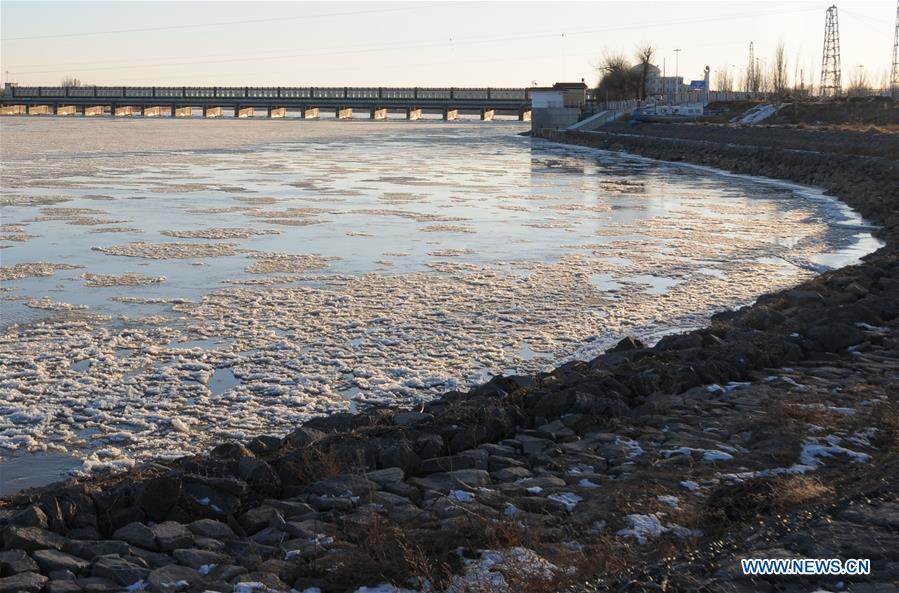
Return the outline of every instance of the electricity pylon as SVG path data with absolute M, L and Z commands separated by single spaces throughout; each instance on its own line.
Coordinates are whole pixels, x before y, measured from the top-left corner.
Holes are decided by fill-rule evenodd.
M 824 44 L 822 60 L 821 79 L 819 92 L 822 97 L 833 96 L 838 96 L 842 95 L 841 76 L 841 65 L 837 8 L 835 4 L 827 8 L 825 27 Z

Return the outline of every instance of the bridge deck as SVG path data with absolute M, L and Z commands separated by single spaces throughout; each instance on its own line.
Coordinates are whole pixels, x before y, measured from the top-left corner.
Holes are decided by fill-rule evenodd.
M 31 105 L 44 104 L 73 105 L 193 106 L 202 107 L 317 107 L 446 108 L 507 110 L 516 111 L 530 106 L 530 88 L 468 88 L 308 87 L 119 87 L 101 86 L 79 87 L 21 87 L 8 85 L 0 101 L 4 105 Z

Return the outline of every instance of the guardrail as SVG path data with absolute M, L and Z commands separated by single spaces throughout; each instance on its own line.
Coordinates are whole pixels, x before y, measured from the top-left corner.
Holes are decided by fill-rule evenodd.
M 342 99 L 435 100 L 475 100 L 520 101 L 525 102 L 530 100 L 530 88 L 439 88 L 417 87 L 399 88 L 377 87 L 163 87 L 93 86 L 64 87 L 22 86 L 10 85 L 6 89 L 8 97 L 33 98 L 85 98 L 89 97 L 104 98 L 173 98 L 196 99 L 232 98 L 255 99 Z

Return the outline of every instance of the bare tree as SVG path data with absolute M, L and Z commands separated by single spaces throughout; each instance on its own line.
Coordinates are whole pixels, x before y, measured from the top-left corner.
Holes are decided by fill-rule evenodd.
M 757 61 L 755 72 L 755 79 L 754 83 L 756 91 L 766 95 L 771 91 L 770 77 L 767 74 L 767 69 L 766 64 L 762 61 Z
M 77 87 L 81 86 L 81 81 L 77 77 L 71 76 L 65 76 L 61 82 L 61 86 L 66 87 Z
M 761 69 L 758 58 L 754 63 L 750 62 L 747 66 L 744 81 L 744 90 L 747 92 L 760 92 L 762 85 Z
M 885 92 L 888 96 L 891 89 L 890 72 L 885 68 L 881 69 L 881 73 L 879 79 L 879 83 L 877 87 L 882 93 Z
M 849 85 L 847 91 L 850 96 L 866 96 L 870 94 L 871 86 L 866 71 L 862 66 L 858 66 L 853 74 L 850 78 Z
M 779 42 L 775 50 L 774 58 L 770 74 L 770 85 L 777 102 L 781 102 L 786 98 L 788 87 L 788 66 L 787 59 L 783 42 Z
M 725 64 L 720 66 L 715 72 L 715 86 L 717 91 L 731 92 L 733 89 L 733 80 L 727 64 Z
M 639 94 L 640 76 L 624 56 L 617 54 L 606 54 L 598 67 L 600 78 L 596 93 L 597 98 L 609 101 L 626 100 L 635 98 Z
M 646 89 L 647 81 L 652 60 L 656 50 L 651 44 L 647 43 L 637 48 L 636 57 L 640 70 L 640 77 L 639 94 L 638 98 L 644 101 L 647 95 Z

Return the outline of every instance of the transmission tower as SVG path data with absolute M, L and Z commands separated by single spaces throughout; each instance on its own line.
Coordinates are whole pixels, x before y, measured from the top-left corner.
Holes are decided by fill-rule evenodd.
M 895 29 L 893 50 L 891 76 L 891 95 L 895 98 L 899 99 L 899 0 L 897 0 L 897 8 Z
M 836 4 L 827 9 L 826 17 L 820 88 L 820 96 L 838 96 L 842 94 L 840 52 L 837 10 Z

